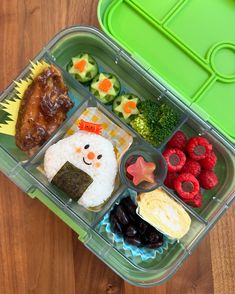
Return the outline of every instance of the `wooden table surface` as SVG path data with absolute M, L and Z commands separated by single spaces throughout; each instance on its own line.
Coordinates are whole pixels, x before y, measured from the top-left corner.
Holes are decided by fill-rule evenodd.
M 204 294 L 219 293 L 230 294 L 235 293 L 234 272 L 235 247 L 234 212 L 231 208 L 215 227 L 173 278 L 163 285 L 150 289 L 137 288 L 125 282 L 91 253 L 78 241 L 75 233 L 38 201 L 30 199 L 2 174 L 0 174 L 0 294 L 15 294 L 36 293 L 40 294 L 109 293 L 145 293 L 184 294 L 191 293 Z M 55 0 L 1 0 L 0 9 L 0 62 L 1 66 L 0 77 L 0 90 L 4 89 L 20 72 L 24 67 L 56 33 L 68 26 L 82 24 L 98 26 L 96 14 L 98 0 L 75 0 L 71 1 Z

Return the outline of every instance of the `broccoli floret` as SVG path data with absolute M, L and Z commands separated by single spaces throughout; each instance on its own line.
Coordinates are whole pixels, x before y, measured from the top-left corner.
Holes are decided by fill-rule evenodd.
M 159 106 L 156 102 L 149 100 L 144 100 L 146 101 L 141 101 L 138 106 L 138 108 L 141 114 L 142 113 L 147 113 L 155 119 L 156 114 L 159 110 L 160 107 Z
M 173 129 L 178 122 L 178 115 L 170 106 L 166 104 L 162 104 L 159 109 L 159 117 L 158 122 L 159 126 L 160 126 L 166 129 Z
M 148 123 L 150 127 L 154 127 L 157 122 L 158 118 L 158 114 L 160 109 L 158 104 L 157 103 L 150 100 L 144 100 L 146 101 L 141 101 L 139 107 L 138 105 L 139 112 L 145 116 L 148 121 Z
M 140 114 L 131 121 L 131 126 L 147 141 L 153 145 L 157 146 L 164 141 L 166 137 L 170 135 L 178 122 L 178 116 L 176 112 L 168 105 L 164 103 L 161 104 L 148 100 L 140 102 L 139 108 Z

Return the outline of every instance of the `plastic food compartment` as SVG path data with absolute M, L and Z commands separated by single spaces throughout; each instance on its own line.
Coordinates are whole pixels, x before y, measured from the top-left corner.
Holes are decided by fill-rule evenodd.
M 69 89 L 69 95 L 75 105 L 70 111 L 66 120 L 41 147 L 32 157 L 27 156 L 16 147 L 14 136 L 0 133 L 0 150 L 1 170 L 26 193 L 33 198 L 37 198 L 56 214 L 75 231 L 79 234 L 79 238 L 84 244 L 88 248 L 123 278 L 130 283 L 140 286 L 152 286 L 160 284 L 171 277 L 231 204 L 234 199 L 235 185 L 234 169 L 235 169 L 234 151 L 229 144 L 226 144 L 223 138 L 213 130 L 202 120 L 191 112 L 189 108 L 179 100 L 148 72 L 115 43 L 96 29 L 82 26 L 69 28 L 57 34 L 33 61 L 45 61 L 50 64 L 54 64 L 61 72 L 65 82 Z M 161 153 L 164 149 L 168 140 L 177 130 L 182 129 L 189 135 L 200 134 L 208 138 L 213 145 L 218 159 L 216 170 L 220 181 L 216 189 L 206 193 L 203 205 L 200 209 L 194 209 L 186 204 L 171 190 L 164 186 L 163 180 L 159 182 L 159 187 L 166 191 L 171 198 L 184 207 L 190 216 L 192 224 L 189 231 L 180 241 L 170 242 L 164 250 L 153 259 L 144 262 L 141 258 L 133 258 L 115 244 L 110 236 L 100 230 L 100 225 L 106 214 L 110 212 L 115 203 L 119 203 L 129 190 L 119 179 L 116 180 L 114 192 L 104 205 L 97 211 L 87 210 L 73 201 L 63 192 L 48 182 L 43 172 L 42 162 L 45 152 L 50 145 L 68 135 L 68 131 L 88 107 L 95 107 L 113 123 L 127 133 L 132 139 L 129 148 L 134 146 L 141 145 Z M 166 138 L 156 149 L 149 144 L 127 124 L 114 114 L 110 106 L 103 105 L 90 93 L 88 88 L 82 85 L 67 72 L 66 68 L 72 57 L 81 52 L 86 52 L 93 56 L 97 62 L 101 71 L 113 73 L 118 77 L 121 83 L 123 92 L 130 92 L 134 93 L 143 99 L 149 99 L 160 103 L 165 102 L 177 112 L 179 119 L 177 125 L 170 136 Z M 15 97 L 15 84 L 13 83 L 1 94 L 1 105 L 5 105 Z M 0 113 L 1 123 L 11 122 L 5 108 L 1 106 Z M 28 77 L 30 64 L 15 81 Z

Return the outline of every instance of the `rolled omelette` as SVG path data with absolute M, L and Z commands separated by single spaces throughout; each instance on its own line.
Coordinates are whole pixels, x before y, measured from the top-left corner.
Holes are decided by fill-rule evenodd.
M 138 205 L 137 212 L 139 216 L 150 224 L 158 230 L 172 239 L 180 239 L 189 231 L 191 223 L 191 218 L 182 206 L 172 199 L 163 189 L 159 188 L 155 190 L 150 192 L 140 194 L 137 199 Z

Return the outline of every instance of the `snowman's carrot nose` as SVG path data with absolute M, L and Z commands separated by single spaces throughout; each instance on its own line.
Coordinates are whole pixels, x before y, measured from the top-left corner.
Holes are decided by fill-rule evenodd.
M 95 158 L 95 154 L 93 152 L 89 152 L 87 155 L 87 157 L 89 160 L 93 160 Z

